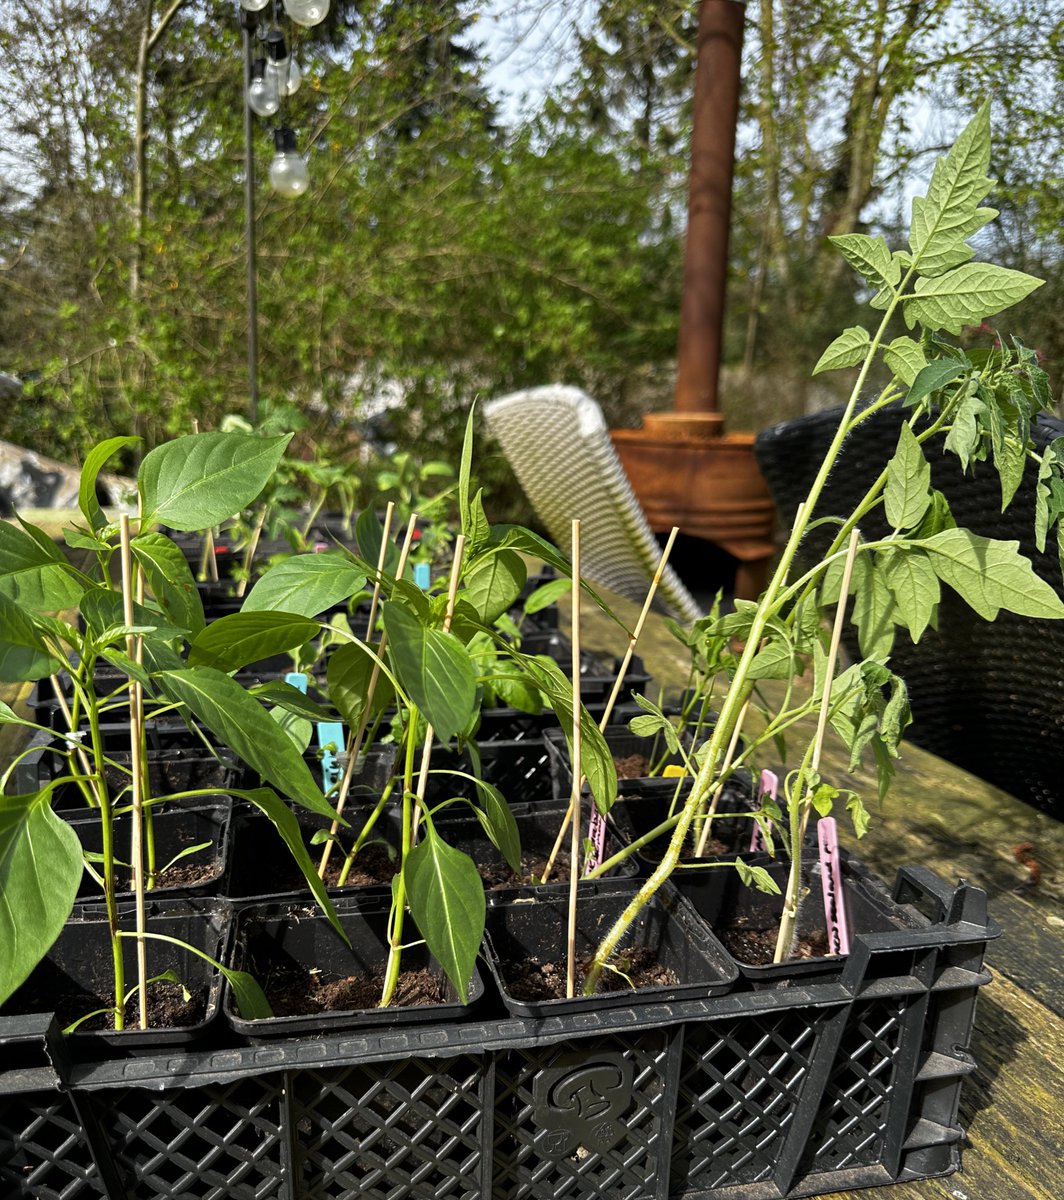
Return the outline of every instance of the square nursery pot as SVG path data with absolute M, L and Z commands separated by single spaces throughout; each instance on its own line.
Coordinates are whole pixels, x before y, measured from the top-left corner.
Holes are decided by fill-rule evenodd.
M 307 1197 L 357 1197 L 361 1200 L 692 1200 L 781 1200 L 946 1175 L 958 1168 L 965 1135 L 957 1115 L 962 1080 L 975 1066 L 968 1050 L 986 943 L 999 932 L 987 918 L 984 893 L 964 884 L 949 888 L 927 871 L 907 868 L 896 880 L 894 898 L 926 909 L 928 926 L 859 936 L 842 970 L 832 980 L 667 1002 L 631 1000 L 626 1008 L 592 1007 L 540 1019 L 493 1014 L 460 1022 L 393 1025 L 352 1033 L 316 1028 L 307 1035 L 243 1044 L 220 1025 L 215 1046 L 139 1058 L 71 1064 L 65 1043 L 42 1017 L 0 1021 L 0 1194 L 9 1200 L 117 1200 L 303 1200 Z M 12 1043 L 16 1026 L 37 1042 Z
M 214 966 L 194 951 L 200 951 L 221 962 L 231 933 L 232 906 L 220 899 L 192 897 L 168 900 L 148 899 L 146 931 L 177 939 L 185 945 L 146 939 L 148 977 L 172 969 L 193 998 L 187 1003 L 179 1003 L 179 985 L 163 984 L 178 1009 L 174 1025 L 140 1030 L 127 1014 L 127 1028 L 121 1032 L 87 1023 L 62 1039 L 75 1058 L 93 1059 L 155 1053 L 160 1047 L 192 1046 L 204 1038 L 221 1007 L 221 976 Z M 112 1003 L 112 961 L 106 909 L 102 904 L 77 905 L 55 944 L 23 984 L 0 1010 L 0 1044 L 20 1045 L 33 1038 L 12 1033 L 20 1018 L 33 1014 L 54 1015 L 59 1028 Z M 137 946 L 134 938 L 122 938 L 127 993 L 137 984 Z M 127 931 L 136 929 L 135 907 L 130 901 L 119 905 L 120 928 Z M 32 1030 L 33 1021 L 21 1025 Z
M 567 935 L 568 896 L 557 893 L 503 897 L 489 904 L 485 936 L 485 956 L 507 1009 L 518 1016 L 541 1017 L 588 1008 L 628 1007 L 634 1003 L 654 1001 L 667 1004 L 680 999 L 717 995 L 728 991 L 740 975 L 721 945 L 682 897 L 666 885 L 646 905 L 629 932 L 614 961 L 634 963 L 644 955 L 646 964 L 668 972 L 671 980 L 634 990 L 610 972 L 604 981 L 617 986 L 591 997 L 547 998 L 535 994 L 538 977 L 533 977 L 531 989 L 521 984 L 530 966 L 547 967 L 561 963 L 561 977 L 564 983 Z M 614 881 L 590 886 L 581 893 L 577 906 L 576 959 L 589 957 L 631 900 L 640 885 L 633 881 Z
M 233 846 L 226 892 L 232 900 L 277 900 L 310 903 L 312 898 L 306 879 L 273 823 L 264 813 L 250 805 L 237 804 L 233 818 Z M 356 858 L 349 882 L 342 887 L 338 886 L 338 876 L 346 851 L 375 810 L 366 804 L 346 805 L 344 815 L 351 828 L 339 830 L 340 842 L 332 847 L 325 881 L 333 894 L 339 895 L 351 890 L 375 889 L 390 892 L 390 880 L 398 871 L 398 849 L 401 843 L 401 825 L 397 802 L 387 806 L 376 818 L 371 832 Z M 323 851 L 323 845 L 312 843 L 315 834 L 330 827 L 331 821 L 317 814 L 296 807 L 294 812 L 313 864 L 317 867 Z
M 763 867 L 780 889 L 780 895 L 767 894 L 743 883 L 737 870 L 725 863 L 675 872 L 672 880 L 716 933 L 735 960 L 744 978 L 755 988 L 782 987 L 829 978 L 841 972 L 848 956 L 830 951 L 826 929 L 824 892 L 820 860 L 806 852 L 802 857 L 801 874 L 804 897 L 799 910 L 797 930 L 800 952 L 778 964 L 771 962 L 787 882 L 788 864 L 762 855 L 745 855 L 746 861 Z M 854 936 L 926 929 L 929 922 L 913 906 L 895 903 L 885 885 L 857 860 L 845 855 L 841 858 L 842 890 L 840 900 L 852 941 Z
M 605 701 L 610 695 L 623 660 L 619 656 L 606 660 L 583 650 L 580 657 L 581 699 L 585 705 Z M 544 655 L 554 659 L 564 673 L 572 676 L 572 645 L 569 636 L 556 630 L 529 633 L 522 639 L 521 648 L 523 653 Z M 621 702 L 631 700 L 633 693 L 645 691 L 651 681 L 640 656 L 632 656 L 618 698 Z
M 338 896 L 335 909 L 351 944 L 346 946 L 319 908 L 306 905 L 275 903 L 248 906 L 238 911 L 229 965 L 252 973 L 270 997 L 278 986 L 293 981 L 327 987 L 349 978 L 373 980 L 368 996 L 378 997 L 388 953 L 388 929 L 391 895 Z M 426 971 L 438 984 L 443 997 L 439 1003 L 378 1007 L 375 997 L 355 1006 L 324 1008 L 250 1021 L 237 1014 L 231 989 L 226 992 L 225 1013 L 234 1032 L 253 1038 L 269 1038 L 331 1030 L 410 1026 L 458 1020 L 471 1013 L 484 995 L 484 984 L 475 968 L 468 989 L 468 1003 L 464 1005 L 423 943 L 419 944 L 415 925 L 407 916 L 408 946 L 402 957 L 402 971 Z
M 556 858 L 553 874 L 545 886 L 538 883 L 556 842 L 566 811 L 566 806 L 544 803 L 524 806 L 514 813 L 522 854 L 522 871 L 515 875 L 501 852 L 489 840 L 478 819 L 472 815 L 449 816 L 442 814 L 435 820 L 436 829 L 447 844 L 471 856 L 476 863 L 488 892 L 501 898 L 506 892 L 518 889 L 528 896 L 528 889 L 544 887 L 553 890 L 567 892 L 569 886 L 570 838 L 566 835 Z M 631 877 L 636 873 L 632 860 L 625 860 L 609 873 L 613 877 Z M 608 858 L 621 848 L 620 840 L 607 830 L 603 857 Z M 581 882 L 580 887 L 594 888 L 595 884 Z M 455 812 L 462 814 L 462 808 L 456 805 Z

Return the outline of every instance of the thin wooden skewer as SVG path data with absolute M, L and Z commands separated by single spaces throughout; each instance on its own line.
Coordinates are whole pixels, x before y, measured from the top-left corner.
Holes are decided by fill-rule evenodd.
M 629 636 L 628 646 L 599 724 L 600 731 L 604 731 L 611 717 L 644 625 L 651 609 L 656 592 L 675 541 L 679 531 L 679 527 L 673 527 L 659 560 L 641 611 L 633 630 Z M 570 802 L 541 878 L 541 883 L 546 883 L 550 876 L 573 815 L 573 807 Z M 578 603 L 574 587 L 574 606 Z
M 420 765 L 411 825 L 412 831 L 412 838 L 416 840 L 421 811 L 426 793 L 434 731 L 431 724 L 427 724 Z M 455 544 L 453 561 L 449 584 L 446 610 L 442 626 L 444 632 L 449 632 L 452 623 L 465 543 L 465 535 L 458 534 Z
M 236 589 L 236 596 L 241 599 L 245 594 L 252 566 L 267 516 L 267 505 L 262 506 L 244 556 L 244 577 L 240 580 Z
M 571 831 L 571 854 L 568 909 L 567 942 L 567 968 L 566 991 L 567 999 L 575 996 L 577 899 L 580 870 L 580 801 L 582 782 L 581 760 L 582 740 L 580 723 L 581 701 L 580 672 L 580 520 L 572 520 L 572 568 L 573 576 L 572 627 L 572 704 L 573 708 L 572 769 L 573 782 L 569 808 L 572 814 Z
M 363 711 L 357 728 L 349 742 L 347 763 L 335 807 L 338 814 L 343 812 L 354 774 L 356 761 L 369 720 L 372 702 L 380 674 L 380 663 L 375 661 L 367 687 Z M 394 578 L 400 580 L 405 569 L 416 526 L 418 513 L 411 513 Z M 324 878 L 335 837 L 339 829 L 339 820 L 334 820 L 330 828 L 330 838 L 325 842 L 318 870 L 319 878 Z M 375 592 L 379 596 L 379 585 L 388 541 L 382 538 Z M 387 643 L 387 634 L 383 630 L 377 649 L 378 658 L 382 655 Z M 367 641 L 372 632 L 371 626 L 367 633 Z
M 130 733 L 132 780 L 132 816 L 131 859 L 135 893 L 136 913 L 139 1026 L 147 1029 L 147 971 L 145 931 L 146 927 L 144 861 L 143 765 L 139 732 L 138 715 L 141 709 L 141 686 L 132 678 L 129 687 Z M 124 512 L 120 517 L 120 548 L 124 621 L 129 627 L 134 624 L 133 591 L 129 516 Z M 137 658 L 137 638 L 130 633 L 127 637 L 127 653 L 135 662 Z M 122 1004 L 122 997 L 117 997 L 117 1003 Z
M 818 772 L 830 709 L 832 687 L 844 623 L 849 589 L 860 538 L 859 530 L 855 527 L 850 536 L 825 670 L 823 689 L 813 750 L 810 761 L 810 772 Z M 773 962 L 780 962 L 790 950 L 797 910 L 797 897 L 793 885 L 797 875 L 792 871 L 789 877 L 780 929 Z M 806 805 L 800 815 L 796 843 L 791 846 L 792 861 L 801 854 L 801 848 L 804 843 L 811 806 Z
M 99 793 L 99 785 L 85 749 L 80 742 L 75 742 L 74 746 L 76 754 L 89 783 L 98 806 L 100 802 Z M 71 711 L 62 690 L 62 686 L 58 677 L 53 674 L 50 678 L 54 693 L 71 735 L 76 733 L 73 727 L 73 720 Z
M 700 837 L 696 847 L 696 857 L 703 857 L 708 837 L 724 786 L 723 778 L 714 791 L 710 804 L 704 818 Z M 725 776 L 731 766 L 740 737 L 742 727 L 750 705 L 749 698 L 741 709 L 727 747 L 720 773 Z
M 197 577 L 201 579 L 207 578 L 212 582 L 218 582 L 219 577 L 213 528 L 208 528 L 204 540 L 204 549 L 201 558 Z M 193 418 L 192 423 L 193 434 L 198 434 L 200 430 L 198 418 Z

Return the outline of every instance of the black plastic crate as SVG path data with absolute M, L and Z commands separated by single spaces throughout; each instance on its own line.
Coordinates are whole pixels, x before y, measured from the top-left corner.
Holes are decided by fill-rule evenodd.
M 968 1050 L 986 943 L 999 932 L 986 916 L 985 893 L 967 886 L 947 887 L 924 869 L 906 869 L 895 883 L 895 899 L 929 908 L 928 927 L 860 936 L 843 970 L 832 981 L 683 1001 L 581 1013 L 579 1019 L 494 1017 L 461 1023 L 330 1034 L 108 1063 L 70 1065 L 62 1044 L 39 1030 L 40 1063 L 24 1061 L 0 1074 L 0 1194 L 12 1199 L 247 1200 L 359 1195 L 360 1200 L 554 1200 L 758 1200 L 806 1196 L 948 1174 L 958 1168 L 964 1135 L 957 1118 L 961 1081 L 975 1067 Z

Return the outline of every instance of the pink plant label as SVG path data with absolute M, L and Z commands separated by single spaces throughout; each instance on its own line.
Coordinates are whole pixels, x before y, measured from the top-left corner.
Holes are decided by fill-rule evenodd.
M 836 822 L 833 817 L 823 817 L 818 822 L 817 826 L 822 888 L 829 953 L 846 956 L 850 951 L 850 940 L 843 891 Z
M 588 839 L 591 845 L 584 864 L 584 875 L 596 868 L 603 859 L 605 846 L 606 826 L 605 819 L 593 804 L 588 827 Z
M 764 769 L 761 774 L 759 792 L 759 797 L 762 802 L 766 795 L 776 802 L 778 794 L 778 778 L 774 772 Z M 761 822 L 755 821 L 751 837 L 749 849 L 752 853 L 768 851 Z M 772 822 L 766 818 L 767 828 L 771 830 Z

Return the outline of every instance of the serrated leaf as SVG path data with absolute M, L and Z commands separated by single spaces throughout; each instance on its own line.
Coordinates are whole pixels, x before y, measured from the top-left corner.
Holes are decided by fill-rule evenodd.
M 908 424 L 904 423 L 900 426 L 897 448 L 887 467 L 887 480 L 884 492 L 884 501 L 887 518 L 894 530 L 909 530 L 919 523 L 930 505 L 930 467 L 916 438 Z
M 1064 603 L 1053 588 L 1036 574 L 1029 560 L 1020 555 L 1018 541 L 1000 541 L 982 537 L 967 530 L 958 528 L 944 531 L 918 543 L 928 552 L 930 562 L 938 577 L 956 591 L 975 611 L 988 620 L 994 620 L 1001 608 L 1027 617 L 1064 618 Z
M 361 568 L 340 552 L 323 552 L 289 556 L 265 572 L 252 588 L 240 610 L 245 613 L 268 610 L 308 617 L 314 617 L 346 602 L 366 587 L 367 575 Z
M 82 876 L 82 848 L 74 829 L 54 814 L 50 806 L 51 790 L 25 795 L 0 796 L 0 944 L 5 948 L 0 957 L 0 1006 L 21 985 L 54 942 L 70 914 Z
M 883 569 L 866 554 L 859 554 L 855 562 L 853 574 L 854 596 L 851 619 L 858 629 L 860 650 L 866 658 L 881 659 L 890 655 L 895 634 L 894 600 L 885 579 Z
M 287 653 L 304 645 L 318 634 L 321 625 L 316 621 L 284 612 L 241 612 L 219 618 L 204 628 L 191 642 L 188 658 L 188 666 L 208 666 L 227 673 L 274 655 Z
M 938 578 L 924 554 L 915 550 L 910 551 L 898 549 L 887 552 L 883 557 L 883 576 L 896 604 L 898 620 L 908 629 L 912 642 L 917 643 L 931 622 L 940 598 L 940 586 Z
M 933 270 L 942 255 L 950 253 L 970 233 L 981 201 L 988 193 L 993 183 L 986 175 L 990 157 L 989 103 L 983 105 L 957 139 L 949 152 L 937 161 L 926 197 L 914 196 L 909 243 L 917 270 Z
M 402 874 L 411 913 L 431 953 L 441 965 L 464 1004 L 468 999 L 468 988 L 483 935 L 486 909 L 484 886 L 476 865 L 468 855 L 447 845 L 436 833 L 431 822 L 427 820 L 422 840 L 409 851 L 404 860 Z
M 958 456 L 964 469 L 968 469 L 972 457 L 978 449 L 981 437 L 980 419 L 985 412 L 986 406 L 977 394 L 968 394 L 961 401 L 954 416 L 952 426 L 944 442 L 944 448 Z
M 183 552 L 173 541 L 161 534 L 148 533 L 139 535 L 131 541 L 132 552 L 143 570 L 152 594 L 172 624 L 190 633 L 194 638 L 205 626 L 203 605 L 195 579 Z
M 903 335 L 896 338 L 884 348 L 884 360 L 887 366 L 900 381 L 911 388 L 919 373 L 926 364 L 926 357 L 920 342 Z
M 904 402 L 905 407 L 912 407 L 967 372 L 968 364 L 961 361 L 949 359 L 931 362 L 919 369 L 912 382 Z
M 965 325 L 976 324 L 1022 300 L 1044 282 L 1026 274 L 992 264 L 972 263 L 935 278 L 922 278 L 917 281 L 914 297 L 904 301 L 905 321 L 910 328 L 918 323 L 932 330 L 944 329 L 955 334 L 959 334 Z
M 866 329 L 856 326 L 848 328 L 828 345 L 811 372 L 815 375 L 830 370 L 846 368 L 858 365 L 863 361 L 870 345 L 870 335 Z
M 829 237 L 829 241 L 838 249 L 849 264 L 856 271 L 874 288 L 896 287 L 901 277 L 901 264 L 891 252 L 882 236 L 873 237 L 863 234 L 853 233 Z
M 789 679 L 795 672 L 793 649 L 789 643 L 781 640 L 772 640 L 760 648 L 749 666 L 748 675 L 749 679 Z
M 267 438 L 239 433 L 212 433 L 186 435 L 163 444 L 150 452 L 142 461 L 138 475 L 138 487 L 142 498 L 143 526 L 162 522 L 177 530 L 188 531 L 207 529 L 245 509 L 256 499 L 273 476 L 292 435 Z

